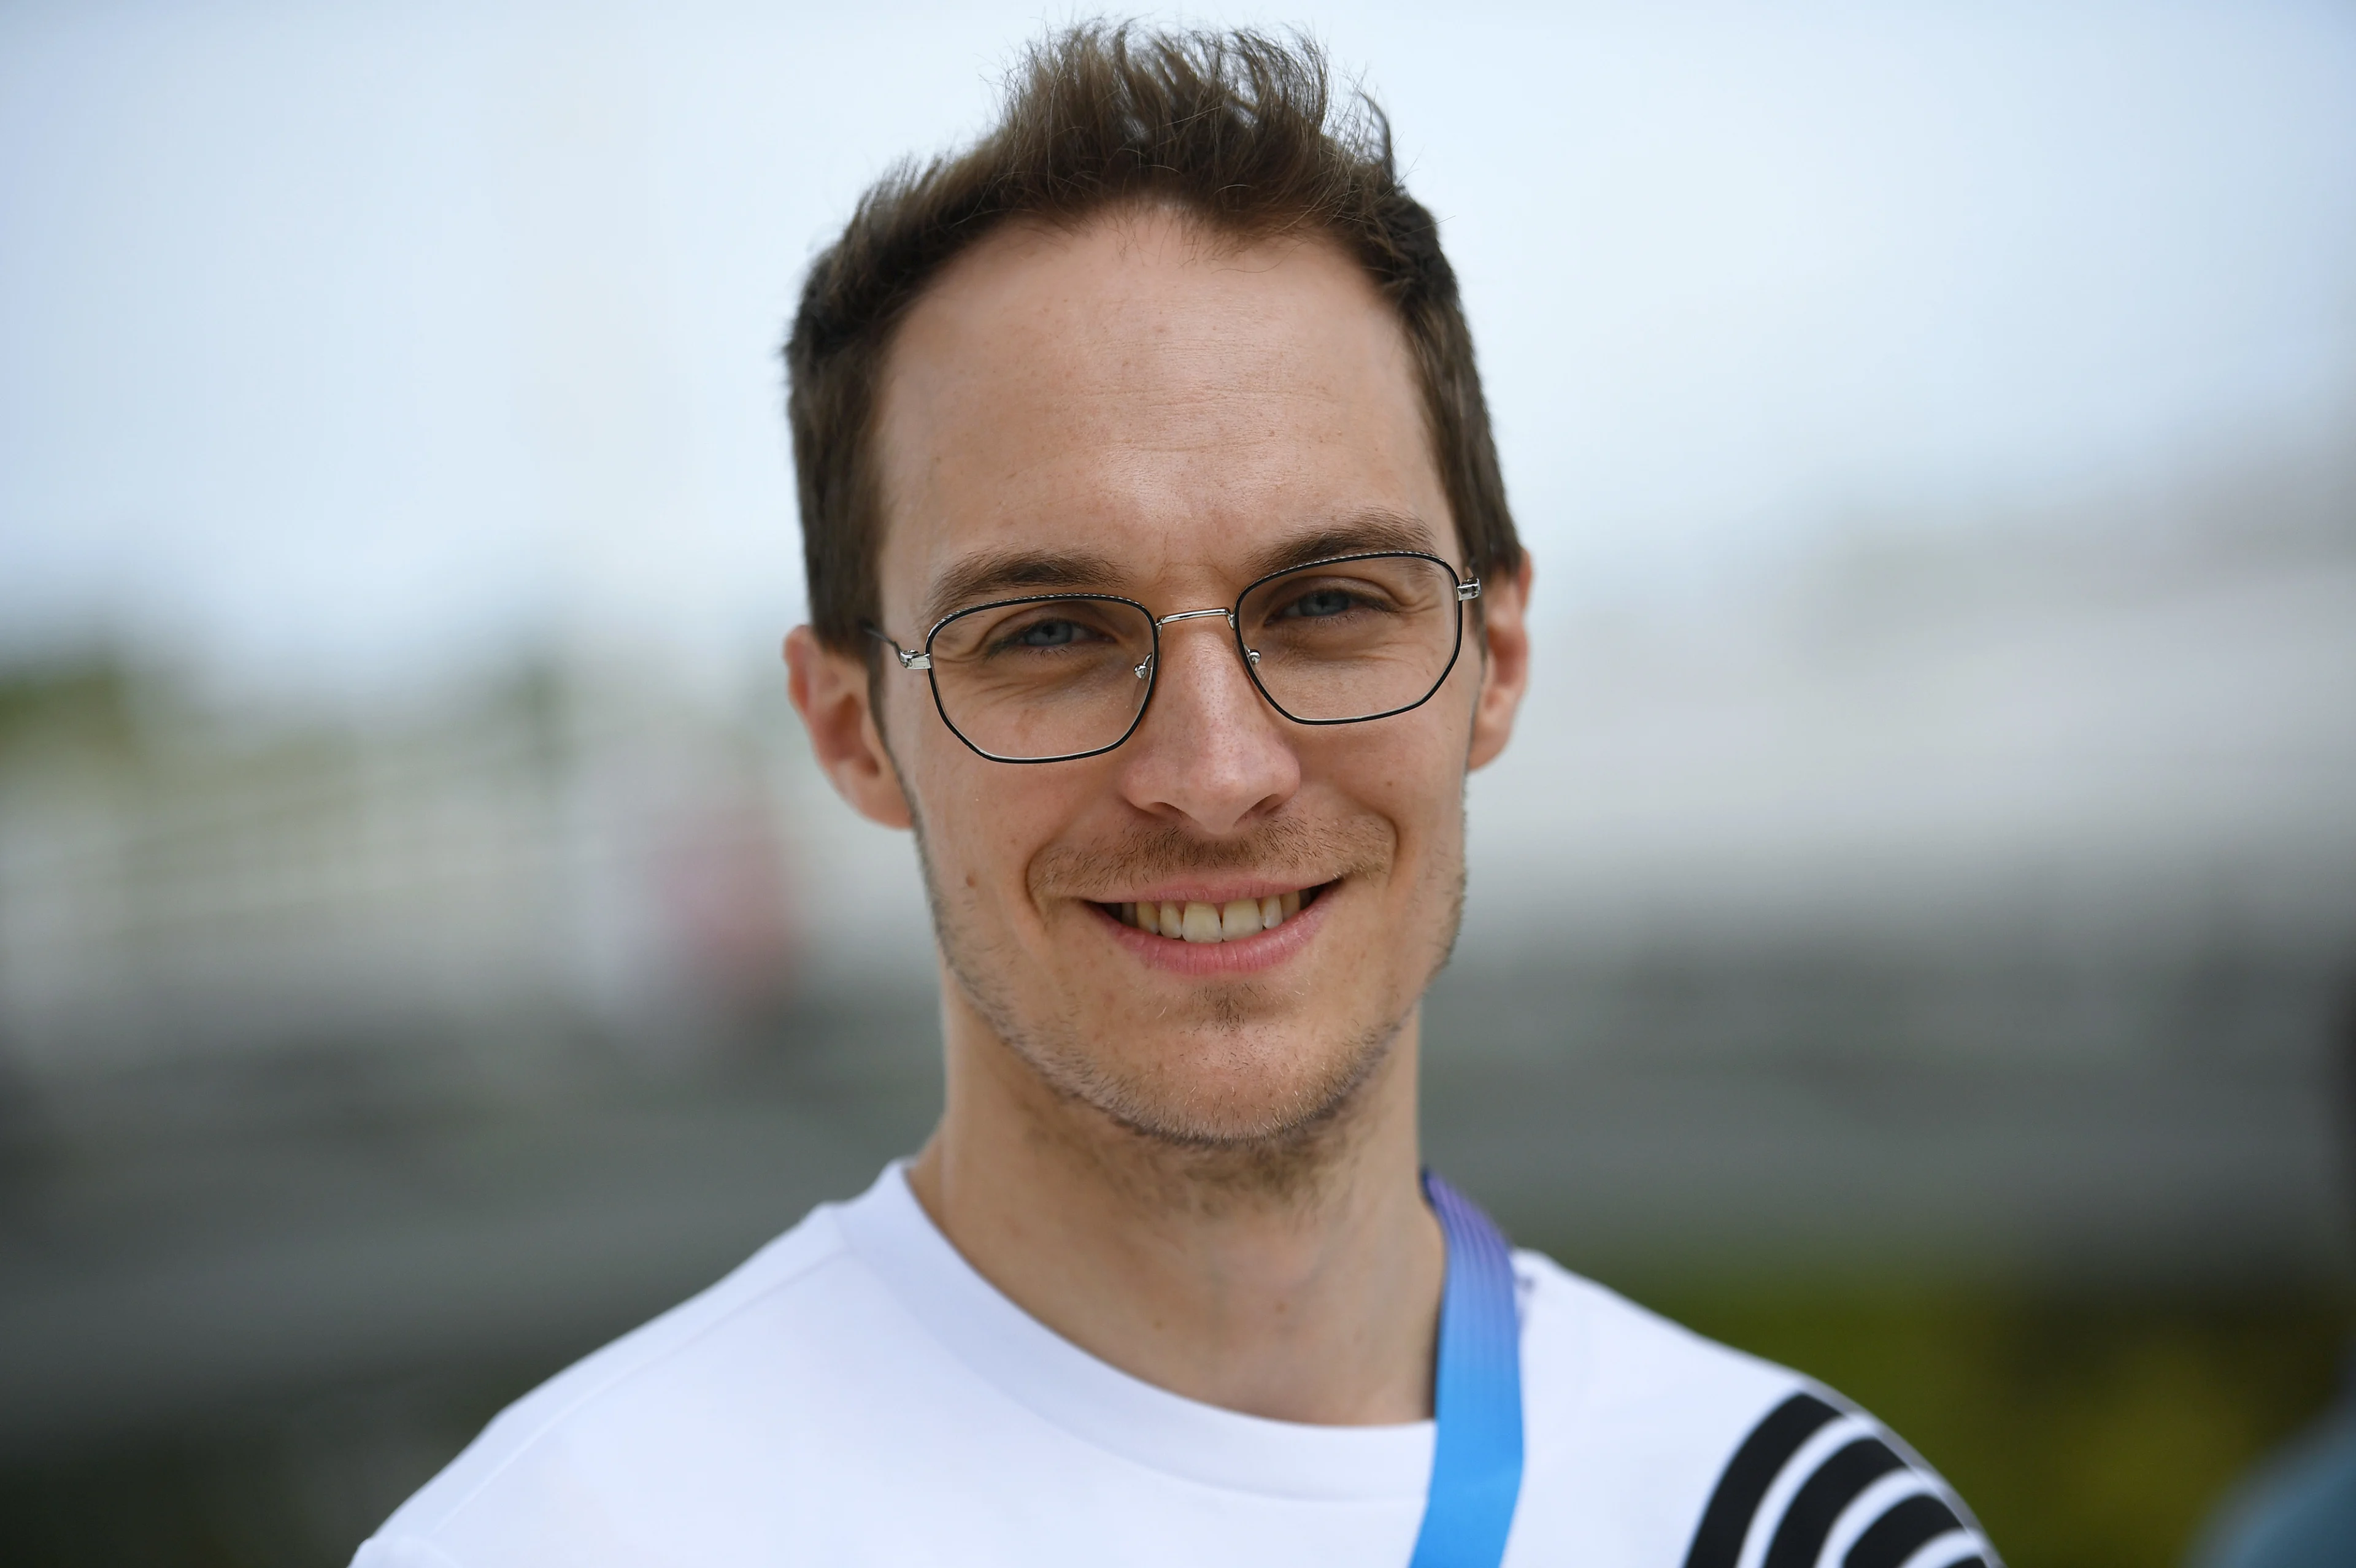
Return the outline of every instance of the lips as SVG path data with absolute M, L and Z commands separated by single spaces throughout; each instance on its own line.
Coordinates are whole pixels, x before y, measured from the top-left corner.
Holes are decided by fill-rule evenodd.
M 1239 898 L 1223 901 L 1163 900 L 1103 903 L 1098 906 L 1123 924 L 1172 940 L 1205 944 L 1239 941 L 1277 928 L 1318 897 L 1330 883 L 1250 898 Z

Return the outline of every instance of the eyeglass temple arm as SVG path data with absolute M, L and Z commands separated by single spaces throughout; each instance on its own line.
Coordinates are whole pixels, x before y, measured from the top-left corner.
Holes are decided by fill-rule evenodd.
M 931 661 L 928 654 L 905 650 L 894 639 L 872 624 L 862 623 L 862 629 L 867 635 L 882 643 L 890 649 L 905 671 L 925 671 L 931 669 Z

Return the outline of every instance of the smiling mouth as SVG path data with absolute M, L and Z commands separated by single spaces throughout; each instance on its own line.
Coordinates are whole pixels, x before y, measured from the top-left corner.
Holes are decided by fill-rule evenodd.
M 1335 884 L 1328 883 L 1258 899 L 1240 899 L 1220 903 L 1203 901 L 1148 901 L 1099 903 L 1096 906 L 1119 923 L 1164 938 L 1199 944 L 1215 944 L 1242 940 L 1280 926 Z

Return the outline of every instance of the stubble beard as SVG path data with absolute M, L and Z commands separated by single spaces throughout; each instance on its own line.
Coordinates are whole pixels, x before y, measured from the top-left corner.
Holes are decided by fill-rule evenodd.
M 1344 1025 L 1313 1044 L 1311 1072 L 1261 1104 L 1221 1103 L 1146 1069 L 1128 1069 L 1110 1052 L 1097 1050 L 1070 1011 L 1018 997 L 1013 956 L 944 894 L 920 812 L 911 809 L 912 827 L 943 965 L 967 1002 L 1065 1114 L 1037 1117 L 1033 1131 L 1098 1166 L 1108 1179 L 1151 1189 L 1151 1198 L 1197 1208 L 1238 1200 L 1293 1200 L 1340 1162 L 1364 1122 L 1368 1086 L 1383 1072 L 1430 980 L 1447 961 L 1461 923 L 1465 883 L 1461 854 L 1439 890 L 1445 908 L 1427 973 L 1377 1008 L 1376 1016 Z M 1122 862 L 1141 872 L 1206 871 L 1336 861 L 1331 838 L 1283 822 L 1242 846 L 1213 846 L 1173 830 L 1146 836 L 1112 853 L 1050 851 L 1033 877 L 1049 880 L 1086 861 L 1101 879 L 1108 863 Z M 1205 985 L 1203 1015 L 1181 1028 L 1188 1049 L 1225 1051 L 1248 1068 L 1250 1057 L 1281 1046 L 1252 1038 L 1276 997 L 1269 982 L 1240 979 Z M 1344 860 L 1362 874 L 1387 867 L 1395 844 L 1387 828 L 1355 834 Z

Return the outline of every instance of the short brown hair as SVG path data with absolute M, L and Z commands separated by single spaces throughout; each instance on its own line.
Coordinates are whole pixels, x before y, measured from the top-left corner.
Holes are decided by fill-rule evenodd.
M 812 263 L 785 353 L 809 602 L 817 637 L 840 651 L 864 645 L 862 624 L 877 617 L 880 491 L 873 449 L 875 407 L 894 325 L 951 259 L 1013 217 L 1070 224 L 1123 200 L 1162 200 L 1237 236 L 1322 233 L 1355 258 L 1397 312 L 1413 353 L 1438 466 L 1472 574 L 1517 569 L 1522 553 L 1505 493 L 1455 276 L 1440 248 L 1436 219 L 1406 192 L 1396 169 L 1387 118 L 1362 91 L 1337 103 L 1323 50 L 1304 38 L 1284 43 L 1255 32 L 1151 32 L 1093 23 L 1061 31 L 1031 48 L 1014 73 L 999 124 L 969 149 L 924 164 L 903 163 L 866 192 L 840 239 Z

